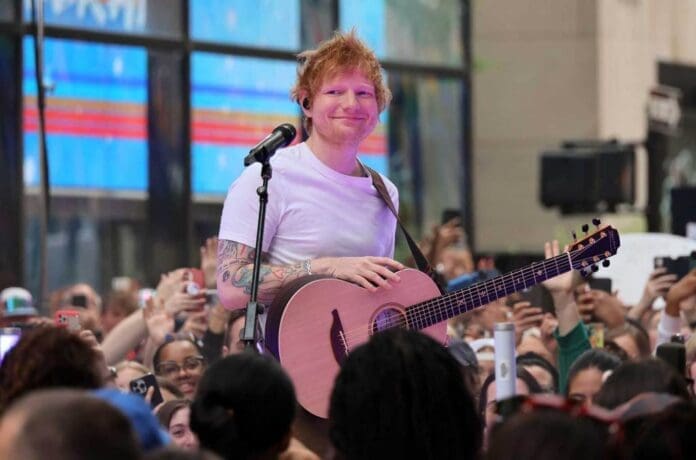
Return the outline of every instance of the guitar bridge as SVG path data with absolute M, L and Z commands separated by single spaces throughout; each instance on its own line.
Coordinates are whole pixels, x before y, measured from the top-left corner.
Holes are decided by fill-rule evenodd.
M 346 338 L 340 318 L 336 309 L 332 310 L 332 322 L 330 330 L 330 340 L 332 351 L 337 363 L 341 364 L 348 354 L 348 346 Z

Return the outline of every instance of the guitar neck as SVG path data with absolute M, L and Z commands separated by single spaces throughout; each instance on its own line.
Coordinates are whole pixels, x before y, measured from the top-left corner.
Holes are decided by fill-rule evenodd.
M 480 307 L 512 293 L 523 290 L 549 279 L 569 271 L 573 268 L 571 262 L 570 253 L 565 253 L 555 257 L 534 263 L 524 268 L 478 283 L 466 288 L 452 292 L 436 298 L 410 306 L 407 310 L 407 321 L 410 328 L 420 330 Z

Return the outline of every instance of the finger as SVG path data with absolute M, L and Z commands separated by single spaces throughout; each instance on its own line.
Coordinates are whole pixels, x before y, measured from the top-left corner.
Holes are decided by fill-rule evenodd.
M 372 265 L 366 269 L 370 272 L 376 273 L 382 279 L 386 281 L 390 281 L 399 282 L 400 278 L 396 273 L 385 267 L 378 265 Z
M 518 324 L 525 327 L 530 327 L 541 323 L 543 319 L 543 314 L 538 314 L 522 319 Z
M 542 309 L 538 307 L 530 307 L 526 309 L 522 312 L 523 317 L 527 317 L 534 316 L 542 314 L 543 315 Z
M 655 278 L 654 279 L 655 282 L 668 282 L 673 283 L 677 281 L 677 275 L 671 274 L 665 274 L 667 275 L 662 275 Z
M 360 275 L 364 278 L 371 282 L 374 286 L 383 287 L 387 289 L 392 289 L 392 287 L 388 281 L 386 280 L 384 276 L 379 273 L 375 271 L 370 271 L 368 270 L 361 273 Z
M 545 242 L 544 244 L 544 248 L 545 258 L 548 259 L 552 257 L 552 247 L 551 242 Z
M 407 268 L 403 264 L 395 260 L 389 258 L 383 257 L 368 257 L 367 260 L 372 263 L 384 267 L 388 267 L 397 270 L 401 270 Z
M 659 277 L 662 275 L 667 273 L 667 269 L 664 267 L 658 267 L 652 271 L 650 275 L 650 279 L 654 279 Z
M 559 253 L 559 244 L 558 240 L 553 240 L 552 243 L 552 254 L 553 256 L 557 256 Z
M 516 302 L 513 306 L 513 312 L 517 311 L 521 311 L 530 306 L 531 306 L 531 303 L 528 301 L 519 301 L 521 302 Z
M 375 292 L 377 291 L 377 287 L 373 285 L 370 281 L 362 276 L 358 275 L 355 275 L 346 279 L 366 289 L 371 292 Z
M 151 403 L 152 397 L 154 393 L 154 387 L 149 387 L 145 395 L 144 399 L 149 403 Z

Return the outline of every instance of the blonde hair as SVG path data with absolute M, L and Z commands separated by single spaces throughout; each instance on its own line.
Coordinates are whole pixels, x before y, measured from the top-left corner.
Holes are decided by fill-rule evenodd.
M 301 100 L 307 98 L 310 102 L 325 80 L 343 71 L 350 70 L 359 70 L 373 83 L 378 106 L 381 113 L 391 100 L 391 93 L 385 84 L 382 77 L 382 69 L 374 52 L 370 49 L 357 37 L 354 29 L 347 33 L 336 32 L 333 37 L 321 43 L 317 49 L 302 52 L 298 56 L 299 65 L 297 72 L 297 80 L 291 91 L 291 98 L 299 104 L 303 104 Z M 311 133 L 312 125 L 311 119 L 305 117 L 303 121 L 307 131 Z

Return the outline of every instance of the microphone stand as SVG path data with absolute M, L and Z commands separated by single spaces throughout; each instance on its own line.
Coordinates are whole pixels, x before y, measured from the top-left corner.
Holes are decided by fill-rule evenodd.
M 257 159 L 262 165 L 261 171 L 262 185 L 256 189 L 259 197 L 259 210 L 254 261 L 251 284 L 251 292 L 249 302 L 247 303 L 244 327 L 241 332 L 240 338 L 244 343 L 246 349 L 254 349 L 261 354 L 262 351 L 259 344 L 260 335 L 258 325 L 258 315 L 263 313 L 265 309 L 264 305 L 257 302 L 261 261 L 262 248 L 266 211 L 266 207 L 268 200 L 268 183 L 272 176 L 272 169 L 270 163 L 271 155 L 267 152 L 263 152 L 267 154 Z

